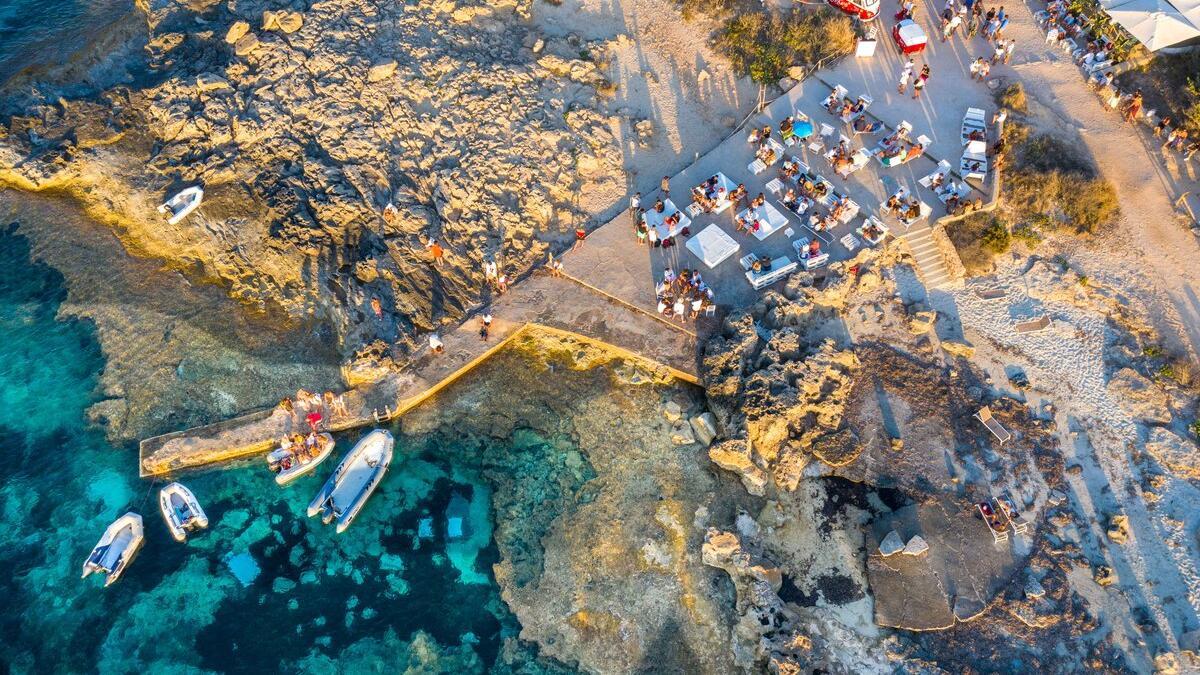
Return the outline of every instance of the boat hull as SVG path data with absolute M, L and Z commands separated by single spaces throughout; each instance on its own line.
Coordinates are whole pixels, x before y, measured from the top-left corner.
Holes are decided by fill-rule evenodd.
M 307 512 L 309 518 L 321 513 L 323 522 L 336 522 L 336 530 L 339 534 L 347 529 L 383 478 L 392 458 L 395 440 L 389 432 L 377 429 L 362 438 L 344 458 L 310 503 Z
M 311 472 L 320 464 L 324 462 L 331 454 L 335 446 L 335 442 L 331 435 L 323 432 L 320 436 L 321 442 L 321 452 L 314 458 L 306 463 L 296 465 L 289 469 L 278 471 L 275 480 L 279 486 L 286 485 Z
M 109 525 L 83 564 L 82 577 L 86 577 L 93 573 L 106 573 L 105 587 L 118 580 L 138 553 L 144 541 L 143 521 L 139 514 L 128 512 Z
M 160 492 L 160 511 L 168 528 L 175 540 L 182 543 L 187 540 L 189 530 L 202 529 L 208 527 L 208 518 L 191 491 L 180 483 L 174 482 L 164 487 Z M 187 510 L 185 514 L 180 514 L 180 508 Z
M 849 15 L 865 21 L 873 20 L 879 13 L 879 4 L 878 0 L 866 0 L 860 4 L 851 0 L 827 0 L 827 4 Z

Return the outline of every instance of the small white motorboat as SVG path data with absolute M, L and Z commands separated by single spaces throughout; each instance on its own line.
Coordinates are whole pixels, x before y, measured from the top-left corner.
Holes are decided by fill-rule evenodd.
M 188 530 L 207 528 L 208 524 L 207 516 L 199 505 L 194 495 L 188 488 L 177 482 L 171 482 L 160 491 L 160 509 L 168 527 L 176 540 L 180 542 L 186 541 Z
M 144 540 L 142 517 L 136 513 L 128 512 L 109 525 L 83 565 L 82 578 L 94 572 L 100 572 L 107 575 L 105 583 L 106 587 L 116 581 L 136 555 Z
M 333 474 L 310 503 L 307 513 L 310 518 L 320 512 L 325 523 L 337 520 L 336 530 L 339 534 L 348 527 L 382 479 L 393 456 L 394 438 L 388 431 L 376 429 L 363 437 L 338 465 Z
M 317 443 L 315 447 L 310 448 L 301 443 L 294 443 L 289 440 L 285 440 L 283 445 L 267 455 L 268 466 L 276 473 L 276 481 L 280 486 L 285 485 L 300 477 L 309 473 L 330 456 L 335 446 L 335 441 L 329 433 L 322 433 L 317 436 Z
M 203 198 L 204 192 L 201 186 L 191 186 L 183 190 L 158 207 L 159 213 L 170 213 L 168 223 L 173 225 L 182 220 L 199 206 Z

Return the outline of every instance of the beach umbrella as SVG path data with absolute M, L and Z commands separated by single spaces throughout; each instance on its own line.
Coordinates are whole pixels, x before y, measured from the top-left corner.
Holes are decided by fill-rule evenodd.
M 1117 4 L 1105 8 L 1106 13 L 1117 23 L 1121 25 L 1150 51 L 1156 51 L 1200 36 L 1200 29 L 1195 26 L 1181 13 L 1165 0 L 1117 0 Z

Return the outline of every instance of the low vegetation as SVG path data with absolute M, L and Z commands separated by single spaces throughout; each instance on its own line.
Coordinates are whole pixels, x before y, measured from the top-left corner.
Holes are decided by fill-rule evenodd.
M 956 249 L 967 273 L 971 275 L 985 273 L 991 269 L 993 256 L 1007 252 L 1010 248 L 1012 239 L 1008 224 L 989 213 L 977 213 L 951 222 L 946 227 L 947 234 Z
M 813 66 L 828 58 L 849 53 L 853 50 L 856 37 L 852 23 L 846 15 L 827 8 L 815 10 L 795 10 L 785 15 L 777 15 L 758 10 L 751 10 L 735 13 L 717 32 L 716 47 L 730 59 L 735 69 L 759 83 L 774 83 L 785 77 L 792 66 Z
M 1003 175 L 1002 194 L 1013 220 L 1034 231 L 1043 230 L 1083 233 L 1094 233 L 1114 222 L 1120 213 L 1114 186 L 1096 173 L 1092 164 L 1069 145 L 1050 135 L 1028 135 L 1012 149 L 1014 159 Z
M 1024 113 L 1028 111 L 1026 94 L 1021 83 L 1016 82 L 999 91 L 996 95 L 996 101 L 999 106 L 1016 113 Z
M 1118 83 L 1126 90 L 1141 88 L 1148 108 L 1157 110 L 1159 118 L 1169 117 L 1175 126 L 1187 128 L 1191 134 L 1200 134 L 1200 51 L 1191 51 L 1180 54 L 1158 54 L 1140 69 L 1122 75 Z

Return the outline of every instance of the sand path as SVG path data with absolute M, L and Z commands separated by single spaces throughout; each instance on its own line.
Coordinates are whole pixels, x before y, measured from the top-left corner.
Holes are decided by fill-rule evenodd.
M 1126 290 L 1144 304 L 1144 310 L 1169 346 L 1188 351 L 1194 357 L 1200 353 L 1200 264 L 1200 245 L 1187 227 L 1187 220 L 1173 205 L 1182 193 L 1195 185 L 1195 172 L 1180 166 L 1177 156 L 1162 162 L 1157 142 L 1144 130 L 1124 123 L 1120 115 L 1105 109 L 1097 96 L 1087 87 L 1081 72 L 1064 52 L 1045 43 L 1044 35 L 1027 8 L 1014 9 L 1007 36 L 1017 40 L 1017 51 L 1011 68 L 995 68 L 992 74 L 1013 75 L 1023 83 L 1028 96 L 1057 116 L 1060 127 L 1076 134 L 1082 147 L 1093 156 L 1102 174 L 1115 185 L 1122 212 L 1118 231 L 1099 238 L 1094 250 L 1111 251 L 1111 255 L 1091 256 L 1081 262 L 1089 275 Z

